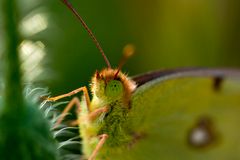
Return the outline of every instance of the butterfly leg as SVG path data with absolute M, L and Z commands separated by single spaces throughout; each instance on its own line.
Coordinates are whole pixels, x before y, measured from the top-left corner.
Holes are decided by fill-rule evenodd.
M 47 101 L 56 101 L 63 98 L 68 97 L 69 97 L 82 91 L 83 91 L 84 95 L 85 96 L 88 109 L 89 109 L 90 105 L 90 99 L 87 88 L 86 86 L 82 87 L 81 87 L 72 91 L 68 93 L 53 97 L 47 98 Z
M 103 107 L 96 109 L 90 113 L 89 114 L 88 116 L 89 120 L 93 121 L 94 120 L 102 113 L 106 113 L 108 111 L 108 107 L 106 106 L 104 107 Z
M 82 91 L 83 91 L 85 99 L 86 99 L 86 101 L 88 112 L 90 109 L 90 100 L 87 88 L 84 86 L 85 87 L 81 87 L 72 91 L 68 93 L 53 97 L 47 98 L 47 101 L 56 101 L 60 99 L 65 97 L 69 97 Z M 59 118 L 54 126 L 54 128 L 59 125 L 62 121 L 66 114 L 74 105 L 75 103 L 77 106 L 77 113 L 79 113 L 81 111 L 80 100 L 76 97 L 72 99 L 65 108 L 63 112 L 61 113 L 60 118 Z M 76 120 L 72 122 L 73 124 L 71 125 L 75 125 L 80 123 L 78 122 L 80 121 Z
M 63 111 L 60 116 L 60 117 L 55 124 L 54 127 L 55 128 L 61 123 L 64 118 L 66 114 L 67 113 L 68 113 L 71 108 L 75 105 L 77 106 L 77 111 L 80 112 L 81 108 L 80 104 L 80 100 L 76 97 L 74 97 L 68 104 Z
M 88 159 L 89 160 L 94 160 L 97 155 L 97 154 L 105 142 L 108 137 L 108 135 L 106 134 L 101 134 L 103 135 L 99 135 L 100 140 L 99 141 L 95 149 L 92 154 Z
M 102 107 L 97 109 L 96 109 L 90 113 L 88 115 L 88 119 L 91 121 L 95 120 L 100 114 L 105 112 L 105 114 L 108 110 L 108 108 L 106 107 Z M 68 124 L 71 126 L 75 126 L 79 124 L 79 120 L 75 120 L 73 121 L 72 121 Z M 78 108 L 77 112 L 77 116 L 80 112 L 80 111 Z
M 78 119 L 74 120 L 69 123 L 69 126 L 76 126 L 80 124 L 78 123 L 80 123 Z

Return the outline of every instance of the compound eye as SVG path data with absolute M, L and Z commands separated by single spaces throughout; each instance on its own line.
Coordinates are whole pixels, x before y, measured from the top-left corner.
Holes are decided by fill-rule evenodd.
M 106 87 L 105 91 L 105 95 L 111 97 L 116 97 L 121 95 L 122 93 L 123 95 L 123 86 L 121 82 L 122 81 L 116 80 L 113 80 L 109 81 Z

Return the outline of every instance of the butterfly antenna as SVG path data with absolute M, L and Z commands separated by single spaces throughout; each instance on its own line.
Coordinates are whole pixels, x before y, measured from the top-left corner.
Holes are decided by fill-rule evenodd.
M 61 0 L 71 11 L 77 18 L 80 21 L 83 26 L 87 31 L 93 41 L 98 49 L 102 55 L 109 69 L 110 67 L 111 69 L 111 65 L 106 56 L 102 48 L 96 38 L 93 33 L 87 25 L 83 19 L 74 8 L 71 3 L 67 0 Z
M 119 64 L 118 67 L 117 72 L 116 72 L 114 77 L 117 78 L 118 73 L 119 73 L 123 66 L 130 57 L 134 54 L 135 50 L 135 46 L 131 44 L 127 44 L 123 49 L 123 54 L 122 59 L 121 59 Z

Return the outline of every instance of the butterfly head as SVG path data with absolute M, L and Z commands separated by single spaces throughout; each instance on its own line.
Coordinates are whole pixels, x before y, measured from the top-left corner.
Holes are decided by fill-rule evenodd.
M 108 64 L 108 68 L 104 69 L 100 72 L 96 71 L 96 72 L 92 79 L 92 83 L 91 87 L 93 95 L 95 95 L 99 98 L 112 102 L 113 101 L 121 100 L 127 102 L 128 102 L 130 98 L 133 91 L 135 90 L 136 86 L 135 82 L 130 79 L 127 75 L 122 73 L 121 69 L 126 60 L 133 55 L 135 49 L 133 45 L 129 44 L 124 47 L 123 51 L 123 55 L 122 59 L 121 59 L 117 69 L 112 69 Z
M 108 69 L 104 69 L 100 72 L 96 71 L 96 72 L 92 79 L 92 83 L 91 88 L 93 95 L 95 95 L 99 98 L 110 101 L 123 100 L 124 100 L 128 101 L 129 97 L 130 97 L 132 92 L 135 90 L 136 86 L 135 82 L 128 78 L 127 76 L 117 69 L 106 68 Z

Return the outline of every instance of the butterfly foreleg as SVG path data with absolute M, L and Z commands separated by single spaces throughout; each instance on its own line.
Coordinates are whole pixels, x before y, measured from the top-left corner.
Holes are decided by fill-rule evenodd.
M 107 134 L 103 134 L 98 136 L 100 140 L 99 141 L 97 145 L 96 146 L 96 147 L 91 155 L 88 159 L 89 160 L 95 160 L 95 159 L 97 155 L 97 154 L 102 147 L 106 140 L 107 140 L 108 136 Z
M 71 96 L 80 92 L 81 91 L 83 91 L 86 102 L 86 104 L 88 112 L 89 112 L 90 108 L 90 100 L 87 88 L 85 86 L 80 88 L 79 88 L 72 91 L 68 93 L 64 94 L 54 97 L 47 98 L 47 101 L 56 101 L 62 98 Z M 65 108 L 61 114 L 59 119 L 57 121 L 54 126 L 54 128 L 58 126 L 62 121 L 66 114 L 67 113 L 71 110 L 74 105 L 78 106 L 77 107 L 77 113 L 78 115 L 81 111 L 81 109 L 80 100 L 76 97 L 74 97 L 68 104 Z M 79 124 L 79 120 L 76 120 L 72 122 L 71 125 L 74 125 Z
M 63 98 L 68 97 L 69 97 L 82 91 L 83 91 L 85 99 L 86 99 L 86 101 L 88 109 L 89 111 L 90 103 L 90 99 L 87 88 L 86 86 L 82 87 L 81 87 L 72 91 L 68 93 L 53 97 L 47 98 L 47 101 L 56 101 Z

